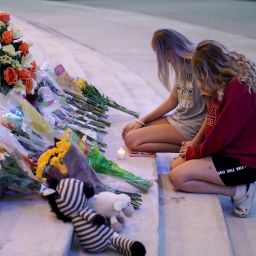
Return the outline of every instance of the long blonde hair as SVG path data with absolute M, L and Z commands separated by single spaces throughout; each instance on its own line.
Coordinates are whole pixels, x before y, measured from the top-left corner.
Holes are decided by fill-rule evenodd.
M 229 51 L 221 44 L 215 41 L 211 40 L 205 40 L 198 44 L 194 55 L 192 59 L 193 74 L 195 79 L 199 81 L 198 85 L 203 93 L 209 96 L 219 96 L 220 99 L 223 92 L 229 81 L 236 78 L 246 86 L 250 92 L 256 92 L 256 65 L 245 57 L 245 56 L 234 51 Z
M 187 75 L 192 72 L 191 58 L 195 50 L 195 45 L 188 39 L 183 35 L 176 31 L 172 29 L 160 29 L 155 31 L 153 35 L 151 44 L 153 49 L 156 53 L 158 66 L 158 76 L 160 80 L 167 89 L 169 89 L 170 72 L 169 71 L 169 63 L 170 63 L 175 73 L 176 79 L 178 79 L 185 84 L 187 80 Z

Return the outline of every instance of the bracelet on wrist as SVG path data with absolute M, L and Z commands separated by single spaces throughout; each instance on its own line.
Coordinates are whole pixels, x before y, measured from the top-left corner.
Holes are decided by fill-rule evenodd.
M 138 119 L 135 120 L 135 121 L 143 126 L 145 126 L 145 123 L 142 121 Z

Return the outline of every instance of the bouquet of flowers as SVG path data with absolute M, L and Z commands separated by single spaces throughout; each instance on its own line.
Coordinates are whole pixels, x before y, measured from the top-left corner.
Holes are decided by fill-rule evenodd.
M 5 153 L 1 153 L 0 162 L 0 181 L 1 193 L 3 194 L 7 192 L 12 192 L 20 194 L 32 194 L 39 193 L 39 192 L 41 188 L 41 183 L 35 179 L 28 175 L 28 173 L 24 171 L 18 163 L 17 160 L 17 155 L 12 155 Z
M 105 110 L 98 109 L 95 107 L 88 104 L 83 98 L 80 100 L 75 100 L 72 96 L 65 94 L 55 78 L 52 74 L 51 67 L 45 62 L 40 68 L 40 72 L 37 73 L 40 81 L 37 88 L 37 96 L 34 104 L 47 121 L 51 123 L 54 128 L 62 133 L 68 128 L 72 129 L 76 133 L 82 138 L 85 135 L 89 142 L 97 143 L 101 147 L 106 147 L 106 144 L 91 136 L 92 133 L 106 134 L 107 133 L 105 129 L 111 125 L 106 119 Z
M 67 174 L 67 170 L 66 166 L 63 161 L 63 158 L 69 149 L 71 145 L 71 141 L 70 143 L 66 138 L 64 138 L 57 142 L 56 142 L 55 146 L 47 150 L 38 158 L 36 172 L 36 177 L 40 179 L 40 178 L 47 177 L 47 171 L 51 169 L 52 167 L 57 168 L 60 172 L 60 173 L 64 175 Z
M 0 13 L 0 35 L 1 39 L 0 50 L 0 93 L 6 94 L 14 87 L 20 88 L 21 91 L 24 91 L 24 94 L 31 94 L 36 86 L 36 62 L 34 61 L 32 56 L 29 52 L 30 44 L 22 41 L 21 36 L 22 37 L 21 33 L 10 21 L 10 15 L 6 13 Z
M 139 114 L 137 112 L 130 110 L 123 106 L 119 104 L 111 98 L 100 93 L 98 89 L 93 85 L 82 79 L 74 79 L 70 76 L 62 65 L 57 65 L 54 70 L 56 78 L 59 83 L 67 94 L 68 94 L 75 98 L 76 101 L 84 101 L 88 104 L 95 107 L 100 111 L 107 111 L 109 106 L 139 118 Z M 82 91 L 82 96 L 81 94 Z
M 26 151 L 29 158 L 32 161 L 36 160 L 41 153 L 54 143 L 54 137 L 60 137 L 61 135 L 51 127 L 51 126 L 26 99 L 24 99 L 15 93 L 15 90 L 12 90 L 5 96 L 0 97 L 0 146 L 2 142 L 3 143 L 8 144 L 8 148 L 14 148 L 19 149 L 16 141 L 20 143 Z
M 75 178 L 93 185 L 96 193 L 107 190 L 112 192 L 119 193 L 124 193 L 128 194 L 131 198 L 134 208 L 139 208 L 142 202 L 140 194 L 136 193 L 129 193 L 122 191 L 117 190 L 106 185 L 102 183 L 95 172 L 86 160 L 86 157 L 82 151 L 75 145 L 71 143 L 68 139 L 64 137 L 59 141 L 54 146 L 47 150 L 39 157 L 37 166 L 36 171 L 36 176 L 38 179 L 50 181 L 52 178 L 61 179 L 65 177 L 70 177 Z M 88 148 L 86 152 L 88 154 Z
M 95 144 L 94 147 L 88 152 L 87 157 L 88 162 L 90 165 L 96 172 L 116 177 L 125 181 L 138 189 L 143 192 L 148 192 L 150 188 L 153 184 L 153 180 L 147 180 L 137 176 L 130 172 L 126 171 L 126 170 L 119 167 L 115 162 L 108 160 L 99 152 L 98 148 Z
M 77 87 L 81 89 L 82 92 L 85 97 L 91 99 L 95 102 L 102 105 L 103 106 L 108 106 L 116 109 L 131 115 L 135 117 L 139 117 L 139 113 L 136 112 L 128 109 L 125 107 L 119 104 L 115 101 L 109 97 L 104 95 L 99 92 L 95 86 L 82 79 L 76 79 L 78 80 L 74 80 L 74 82 L 77 86 Z

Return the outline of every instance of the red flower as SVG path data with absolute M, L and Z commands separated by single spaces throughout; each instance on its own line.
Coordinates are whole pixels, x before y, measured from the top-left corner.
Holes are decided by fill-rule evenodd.
M 29 47 L 27 43 L 23 42 L 19 45 L 19 46 L 18 50 L 22 52 L 20 53 L 24 56 L 26 56 L 29 52 Z
M 4 33 L 3 31 L 2 38 L 2 42 L 3 42 L 7 45 L 11 43 L 13 40 L 13 35 L 11 31 L 5 31 Z
M 7 83 L 8 85 L 12 85 L 16 83 L 18 80 L 18 76 L 17 72 L 14 68 L 10 67 L 9 67 L 5 69 L 3 75 L 4 73 L 4 79 Z
M 33 80 L 32 82 L 30 71 L 27 69 L 22 69 L 18 74 L 23 84 L 26 88 L 26 92 L 28 95 L 31 91 L 33 86 Z
M 31 79 L 30 71 L 27 69 L 22 69 L 22 70 L 18 72 L 18 75 L 24 85 L 26 82 L 26 81 Z
M 31 72 L 31 76 L 35 79 L 34 77 L 36 73 L 37 64 L 36 63 L 34 59 L 32 63 L 31 62 L 31 67 L 27 69 Z
M 26 86 L 26 94 L 30 94 L 33 87 L 33 83 L 32 79 L 29 79 L 29 81 L 28 79 L 24 85 Z
M 10 15 L 7 13 L 0 13 L 0 21 L 5 22 L 3 23 L 8 23 L 10 20 Z

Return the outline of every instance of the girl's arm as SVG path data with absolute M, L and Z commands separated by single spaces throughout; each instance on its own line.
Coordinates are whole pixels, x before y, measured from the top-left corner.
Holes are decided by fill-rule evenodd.
M 205 136 L 205 129 L 207 121 L 207 113 L 202 124 L 198 132 L 195 137 L 194 137 L 192 141 L 193 143 L 193 145 L 197 145 L 201 143 L 202 143 L 203 140 Z M 204 97 L 206 104 L 208 110 L 209 106 L 211 98 L 206 96 Z
M 178 99 L 176 87 L 175 85 L 170 95 L 167 100 L 166 100 L 154 110 L 145 116 L 139 119 L 146 124 L 147 123 L 156 120 L 160 118 L 169 112 L 177 107 L 178 103 Z
M 249 118 L 251 118 L 250 112 L 252 108 L 253 103 L 253 99 L 252 95 L 244 88 L 244 85 L 237 84 L 237 82 L 232 82 L 226 90 L 224 97 L 225 103 L 222 109 L 214 123 L 213 118 L 207 120 L 209 126 L 213 126 L 207 136 L 201 144 L 197 146 L 193 146 L 188 148 L 186 154 L 186 160 L 202 158 L 202 157 L 211 155 L 216 153 L 221 152 L 228 146 L 238 137 L 240 133 L 244 128 Z
M 207 115 L 206 115 L 202 124 L 198 132 L 194 138 L 190 141 L 186 141 L 182 142 L 182 146 L 179 152 L 181 157 L 185 157 L 188 147 L 196 146 L 200 144 L 203 140 L 205 136 L 205 129 L 207 121 Z M 205 95 L 205 101 L 208 109 L 210 101 L 210 97 L 206 97 Z
M 175 85 L 171 93 L 171 94 L 167 100 L 166 100 L 159 106 L 154 110 L 145 116 L 139 119 L 140 120 L 133 121 L 127 124 L 123 129 L 122 134 L 123 139 L 127 133 L 132 130 L 140 128 L 150 121 L 153 121 L 158 119 L 177 107 L 178 103 L 178 100 L 176 87 Z

